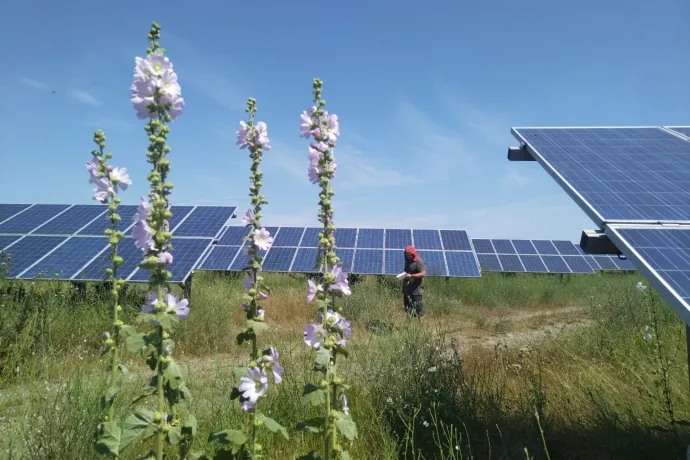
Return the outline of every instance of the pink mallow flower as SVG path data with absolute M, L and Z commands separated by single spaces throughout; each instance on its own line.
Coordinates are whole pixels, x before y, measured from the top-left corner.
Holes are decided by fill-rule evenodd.
M 262 228 L 254 232 L 254 236 L 253 238 L 254 242 L 259 249 L 264 250 L 268 250 L 272 245 L 274 238 L 270 236 L 270 232 L 264 228 Z

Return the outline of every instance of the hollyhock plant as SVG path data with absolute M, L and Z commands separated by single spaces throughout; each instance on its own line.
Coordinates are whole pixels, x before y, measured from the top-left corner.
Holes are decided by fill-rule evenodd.
M 98 425 L 95 447 L 98 453 L 105 456 L 119 457 L 118 444 L 112 443 L 115 438 L 119 439 L 121 431 L 120 425 L 115 418 L 115 401 L 119 391 L 120 374 L 126 372 L 126 368 L 119 360 L 119 352 L 123 341 L 133 328 L 124 324 L 119 318 L 122 308 L 119 303 L 120 291 L 125 281 L 118 277 L 117 269 L 124 264 L 124 260 L 118 253 L 118 245 L 125 236 L 118 229 L 119 216 L 117 210 L 120 200 L 116 194 L 118 190 L 126 190 L 131 181 L 124 168 L 114 168 L 106 162 L 113 157 L 111 153 L 105 153 L 106 138 L 102 130 L 94 132 L 93 141 L 99 148 L 92 152 L 93 161 L 86 161 L 86 167 L 90 175 L 89 183 L 97 185 L 92 195 L 94 199 L 108 205 L 107 216 L 111 226 L 105 230 L 105 235 L 108 236 L 111 250 L 110 257 L 111 266 L 105 269 L 105 278 L 111 285 L 112 331 L 103 332 L 103 354 L 110 354 L 108 389 L 101 399 L 101 406 L 106 412 L 102 422 Z
M 319 218 L 324 227 L 319 236 L 318 264 L 321 272 L 320 280 L 309 279 L 306 300 L 307 304 L 315 301 L 317 308 L 317 322 L 307 325 L 303 333 L 305 344 L 316 351 L 315 370 L 321 374 L 322 383 L 317 385 L 308 384 L 304 390 L 304 400 L 323 408 L 323 415 L 298 424 L 297 430 L 318 433 L 323 437 L 323 454 L 313 450 L 303 458 L 350 459 L 348 451 L 343 449 L 338 439 L 338 433 L 351 442 L 357 437 L 357 427 L 350 414 L 345 393 L 346 386 L 342 378 L 336 375 L 336 362 L 339 355 L 347 356 L 347 341 L 352 335 L 349 321 L 343 318 L 339 307 L 335 302 L 337 297 L 351 295 L 347 274 L 343 271 L 335 251 L 335 230 L 332 198 L 335 194 L 330 185 L 337 167 L 333 152 L 340 134 L 338 117 L 324 110 L 326 103 L 321 97 L 323 84 L 318 78 L 313 81 L 314 105 L 301 114 L 300 137 L 310 138 L 308 177 L 311 183 L 320 185 Z
M 261 271 L 263 259 L 260 251 L 269 250 L 274 240 L 269 231 L 261 226 L 262 208 L 267 202 L 261 191 L 263 173 L 259 169 L 264 151 L 270 150 L 267 126 L 263 121 L 255 123 L 254 118 L 257 109 L 255 99 L 249 97 L 246 110 L 249 120 L 240 122 L 240 128 L 236 134 L 236 145 L 241 149 L 247 149 L 251 160 L 250 173 L 250 193 L 252 206 L 243 214 L 242 223 L 250 229 L 245 239 L 249 260 L 246 269 L 248 275 L 243 281 L 245 292 L 242 301 L 242 308 L 246 315 L 247 322 L 246 327 L 237 337 L 237 343 L 241 345 L 250 341 L 251 348 L 248 366 L 235 368 L 235 374 L 239 379 L 231 395 L 231 399 L 239 399 L 242 411 L 246 412 L 250 420 L 248 424 L 248 433 L 232 430 L 226 430 L 211 434 L 209 440 L 228 440 L 232 445 L 231 451 L 239 455 L 231 458 L 256 458 L 262 447 L 257 441 L 257 427 L 261 425 L 274 432 L 279 431 L 288 440 L 287 430 L 274 420 L 259 412 L 260 401 L 270 390 L 271 386 L 281 383 L 283 370 L 278 361 L 279 355 L 275 348 L 271 347 L 259 353 L 258 336 L 269 327 L 264 323 L 265 312 L 260 302 L 268 298 L 270 290 L 265 284 Z M 232 431 L 236 434 L 230 437 L 223 434 Z

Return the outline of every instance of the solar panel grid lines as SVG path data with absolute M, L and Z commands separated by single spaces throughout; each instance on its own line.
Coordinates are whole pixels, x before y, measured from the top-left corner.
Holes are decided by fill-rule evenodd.
M 36 204 L 22 212 L 13 216 L 0 224 L 0 233 L 7 234 L 27 234 L 38 227 L 48 222 L 67 210 L 71 205 Z
M 686 323 L 690 325 L 690 225 L 674 226 L 609 224 L 605 229 L 605 233 L 621 251 L 639 270 L 645 278 L 676 311 L 683 318 Z
M 111 253 L 110 246 L 106 244 L 106 247 L 99 253 L 85 266 L 75 273 L 70 279 L 74 281 L 99 281 L 106 279 L 105 268 L 111 268 L 112 264 L 110 257 Z M 137 269 L 138 265 L 143 259 L 143 253 L 140 249 L 136 247 L 134 238 L 129 237 L 124 237 L 118 245 L 118 255 L 122 258 L 124 263 L 117 269 L 117 278 L 126 279 Z
M 28 234 L 43 235 L 73 235 L 86 228 L 100 217 L 106 216 L 108 210 L 106 206 L 80 205 L 73 205 L 68 209 L 34 229 Z
M 79 236 L 88 235 L 101 236 L 105 234 L 105 230 L 111 228 L 110 220 L 106 207 L 105 213 L 74 233 L 74 234 Z M 117 225 L 117 229 L 125 234 L 128 234 L 130 229 L 134 226 L 134 218 L 139 207 L 135 205 L 119 205 L 117 209 L 117 214 L 121 217 Z
M 599 227 L 606 222 L 635 223 L 649 222 L 690 223 L 690 193 L 686 185 L 690 180 L 690 142 L 682 137 L 671 133 L 660 127 L 633 127 L 597 128 L 579 127 L 575 128 L 513 128 L 512 133 L 519 141 L 523 142 L 530 153 Z
M 69 279 L 84 268 L 108 246 L 108 241 L 107 237 L 86 236 L 84 237 L 75 237 L 69 238 L 44 256 L 17 276 L 17 278 L 22 279 L 46 278 Z
M 690 126 L 664 126 L 664 128 L 665 128 L 683 136 L 685 136 L 685 138 L 690 138 Z
M 10 204 L 0 203 L 0 224 L 4 223 L 7 220 L 19 214 L 34 205 L 29 204 Z
M 237 207 L 229 206 L 195 206 L 180 222 L 173 232 L 176 237 L 208 237 L 217 238 L 235 211 Z
M 5 249 L 10 258 L 8 278 L 12 279 L 16 277 L 44 258 L 60 245 L 67 241 L 68 237 L 58 236 L 40 236 L 26 235 L 13 243 Z
M 194 268 L 198 265 L 201 258 L 213 241 L 213 238 L 173 238 L 173 247 L 171 251 L 173 258 L 173 262 L 166 267 L 172 275 L 168 281 L 175 283 L 182 283 L 186 281 Z M 145 269 L 137 268 L 126 278 L 127 281 L 142 282 L 148 281 L 150 277 L 150 271 Z

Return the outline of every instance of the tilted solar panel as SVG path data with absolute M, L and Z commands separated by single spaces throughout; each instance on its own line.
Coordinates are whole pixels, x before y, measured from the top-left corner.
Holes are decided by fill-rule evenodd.
M 175 237 L 216 237 L 226 223 L 231 217 L 236 209 L 235 207 L 205 206 L 197 206 L 185 218 L 174 231 Z M 175 212 L 175 208 L 171 211 Z
M 196 239 L 173 238 L 172 242 L 173 248 L 171 252 L 174 261 L 166 267 L 172 275 L 168 281 L 174 283 L 181 283 L 185 281 L 195 266 L 197 266 L 199 260 L 213 240 L 209 238 L 194 238 Z M 128 277 L 127 281 L 133 281 L 144 282 L 149 280 L 150 276 L 150 271 L 139 268 L 132 274 Z
M 676 126 L 672 127 L 665 127 L 672 130 L 675 132 L 690 138 L 690 126 Z
M 42 259 L 17 276 L 22 279 L 44 278 L 69 279 L 89 263 L 102 251 L 108 246 L 108 240 L 106 237 L 73 237 L 68 240 Z
M 56 217 L 34 229 L 31 233 L 43 235 L 71 235 L 84 228 L 107 212 L 107 206 L 81 205 L 74 205 Z
M 99 208 L 107 212 L 96 219 L 88 225 L 75 233 L 77 235 L 87 235 L 100 236 L 104 235 L 105 230 L 111 228 L 110 219 L 105 206 L 99 206 Z M 117 225 L 117 230 L 124 232 L 134 224 L 134 218 L 137 212 L 138 206 L 130 205 L 120 205 L 117 209 L 117 214 L 121 217 Z
M 28 204 L 0 204 L 0 223 L 1 223 L 24 210 L 32 206 Z
M 37 228 L 67 209 L 69 205 L 36 204 L 31 207 L 0 224 L 0 233 L 8 234 L 26 234 Z
M 14 278 L 23 272 L 32 265 L 37 262 L 62 243 L 67 240 L 67 237 L 55 236 L 34 236 L 30 235 L 22 238 L 4 250 L 10 258 L 8 278 Z
M 117 269 L 117 278 L 126 279 L 137 269 L 138 264 L 142 262 L 144 255 L 140 248 L 136 248 L 134 239 L 130 237 L 125 237 L 118 245 L 117 253 L 123 260 L 124 264 Z M 108 245 L 98 256 L 85 267 L 73 276 L 71 280 L 80 281 L 97 281 L 106 279 L 105 268 L 112 268 L 112 263 L 110 258 L 112 251 Z

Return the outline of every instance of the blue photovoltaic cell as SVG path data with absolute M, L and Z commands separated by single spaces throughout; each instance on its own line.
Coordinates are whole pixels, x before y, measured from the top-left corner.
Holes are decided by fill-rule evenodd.
M 659 292 L 664 299 L 671 304 L 687 323 L 690 323 L 690 228 L 628 227 L 613 226 L 606 226 L 605 233 L 611 240 L 640 270 L 645 277 Z
M 448 269 L 448 275 L 452 277 L 479 277 L 481 276 L 479 267 L 475 258 L 474 252 L 466 251 L 445 251 L 446 260 Z
M 398 249 L 392 249 L 390 250 L 386 250 L 385 254 L 384 273 L 387 274 L 396 275 L 404 271 L 405 262 L 404 257 L 404 250 Z
M 466 232 L 461 230 L 441 230 L 440 232 L 443 244 L 445 250 L 460 251 L 473 251 L 468 237 Z
M 357 241 L 357 249 L 363 248 L 382 249 L 384 241 L 384 229 L 368 229 L 360 228 L 358 232 Z M 355 257 L 355 266 L 358 267 L 357 257 Z M 336 231 L 336 239 L 337 237 L 337 229 Z
M 0 250 L 2 250 L 6 248 L 11 244 L 18 240 L 18 239 L 22 237 L 18 235 L 14 236 L 6 235 L 7 236 L 1 235 L 0 236 Z M 1 263 L 3 261 L 1 260 L 0 260 Z
M 537 252 L 533 244 L 530 240 L 512 240 L 513 245 L 515 248 L 518 254 L 523 255 L 527 254 L 528 255 L 536 255 Z
M 7 219 L 11 217 L 30 206 L 29 204 L 0 204 L 0 223 Z
M 595 273 L 591 267 L 583 257 L 579 255 L 574 256 L 570 255 L 564 255 L 563 258 L 566 263 L 572 272 L 575 273 L 590 274 Z
M 428 276 L 447 276 L 448 274 L 443 251 L 425 250 L 420 250 L 419 255 L 424 262 L 426 274 Z
M 540 255 L 559 255 L 558 251 L 550 240 L 531 240 L 535 248 Z
M 646 128 L 628 128 L 540 128 L 512 129 L 516 138 L 526 143 L 533 156 L 590 216 L 599 225 L 611 220 L 638 221 L 665 221 L 690 220 L 690 190 L 687 185 L 690 181 L 690 142 L 656 127 Z
M 519 256 L 521 261 L 527 272 L 534 273 L 545 273 L 549 271 L 539 255 L 530 255 L 527 254 Z
M 70 208 L 55 218 L 35 229 L 31 234 L 58 235 L 69 235 L 73 234 L 83 227 L 84 227 L 100 215 L 105 214 L 107 210 L 107 206 L 83 205 L 75 205 Z
M 230 266 L 230 270 L 239 271 L 243 270 L 246 268 L 249 261 L 249 257 L 247 253 L 247 247 L 243 245 L 238 252 L 236 257 Z M 259 255 L 265 258 L 267 251 L 259 250 Z
M 319 268 L 315 266 L 317 261 L 318 253 L 318 249 L 314 247 L 300 247 L 297 252 L 290 271 L 294 272 L 309 273 L 316 273 L 320 272 Z
M 125 279 L 137 268 L 138 264 L 142 262 L 144 256 L 141 250 L 135 246 L 135 242 L 133 238 L 125 237 L 119 244 L 117 249 L 118 255 L 123 258 L 124 264 L 118 268 L 117 274 L 118 278 Z M 82 281 L 94 281 L 106 279 L 105 269 L 113 267 L 110 258 L 111 250 L 108 246 L 104 251 L 99 254 L 91 263 L 78 273 L 71 279 Z
M 300 244 L 301 247 L 319 247 L 319 233 L 324 229 L 313 227 L 306 228 Z M 336 228 L 336 235 L 338 231 Z
M 592 270 L 597 271 L 601 270 L 601 268 L 594 256 L 590 255 L 585 255 L 583 256 L 592 269 Z
M 28 233 L 44 223 L 69 207 L 68 205 L 59 205 L 37 204 L 18 215 L 8 220 L 0 225 L 0 233 L 18 233 L 23 234 Z
M 413 232 L 413 242 L 416 249 L 421 250 L 441 250 L 442 247 L 439 230 L 434 230 L 414 229 Z
M 91 223 L 80 231 L 76 232 L 77 235 L 92 235 L 99 236 L 104 235 L 105 230 L 110 228 L 111 226 L 107 211 L 106 214 L 97 218 Z M 117 209 L 117 213 L 120 217 L 120 220 L 117 225 L 117 229 L 123 232 L 133 225 L 138 206 L 132 205 L 120 205 Z
M 272 246 L 263 262 L 263 269 L 269 272 L 288 272 L 290 268 L 297 249 L 293 247 L 280 247 Z
M 612 258 L 606 255 L 595 255 L 593 256 L 599 265 L 601 270 L 607 271 L 612 270 L 618 270 L 617 265 L 613 262 Z
M 240 246 L 244 244 L 244 239 L 248 234 L 250 230 L 250 227 L 230 226 L 220 238 L 217 245 L 221 245 Z
M 547 268 L 550 273 L 570 273 L 571 271 L 561 256 L 551 255 L 543 255 L 542 259 Z
M 205 206 L 197 206 L 178 227 L 173 234 L 178 237 L 216 237 L 221 229 L 231 217 L 236 209 L 235 207 Z
M 355 243 L 357 239 L 357 228 L 336 228 L 335 235 L 336 247 L 349 248 L 355 248 Z M 380 239 L 381 243 L 378 247 L 382 247 L 383 240 L 381 235 Z M 361 247 L 359 241 L 356 246 Z M 384 230 L 380 230 L 381 234 Z M 360 234 L 361 236 L 361 229 Z
M 516 254 L 516 251 L 512 244 L 510 240 L 492 239 L 491 241 L 495 249 L 497 254 Z
M 354 264 L 352 272 L 360 274 L 383 274 L 383 260 L 384 252 L 383 250 L 367 249 L 361 249 L 357 248 L 354 258 Z M 381 230 L 381 241 L 384 233 Z M 361 229 L 359 235 L 363 234 Z
M 518 255 L 508 254 L 499 254 L 498 256 L 502 266 L 504 272 L 524 272 L 525 270 L 522 264 Z
M 352 272 L 352 266 L 354 255 L 354 249 L 348 248 L 336 248 L 336 253 L 337 257 L 341 260 L 340 265 L 343 271 L 347 273 Z
M 63 236 L 34 236 L 30 235 L 23 238 L 15 243 L 6 250 L 10 258 L 10 270 L 7 278 L 13 278 L 18 275 L 55 248 L 59 244 L 68 239 Z
M 193 206 L 172 206 L 171 208 L 172 216 L 169 220 L 169 228 L 171 232 L 175 232 L 177 227 L 180 223 L 194 208 Z
M 484 254 L 495 254 L 496 252 L 490 239 L 473 239 L 472 242 L 474 249 L 477 254 L 483 253 Z
M 200 270 L 213 270 L 224 271 L 229 269 L 231 263 L 239 251 L 240 247 L 226 246 L 212 246 L 210 252 L 200 265 Z
M 273 246 L 276 247 L 283 247 L 287 246 L 292 247 L 296 247 L 300 245 L 300 241 L 302 237 L 304 231 L 304 227 L 281 227 L 274 239 Z
M 105 237 L 73 237 L 67 241 L 25 272 L 20 275 L 22 279 L 44 278 L 69 279 L 88 263 L 101 251 L 108 246 L 108 239 Z
M 172 275 L 168 281 L 175 283 L 184 282 L 200 257 L 211 243 L 212 239 L 208 238 L 190 239 L 172 239 L 173 248 L 171 252 L 173 257 L 173 263 L 168 265 L 167 269 Z M 142 282 L 150 279 L 150 270 L 138 269 L 129 279 L 129 281 L 138 281 Z
M 503 271 L 499 260 L 497 254 L 491 254 L 484 253 L 480 254 L 476 254 L 482 271 L 490 271 L 499 272 Z
M 386 229 L 385 235 L 386 242 L 385 249 L 403 249 L 407 246 L 412 244 L 412 234 L 411 230 L 407 229 Z
M 628 259 L 626 259 L 620 258 L 616 256 L 612 256 L 611 258 L 616 265 L 618 269 L 628 271 L 632 271 L 636 270 L 636 268 L 634 264 Z
M 667 127 L 670 129 L 685 136 L 690 137 L 690 126 L 686 126 L 682 127 Z
M 577 249 L 574 244 L 570 241 L 557 241 L 553 241 L 554 245 L 559 252 L 560 255 L 581 255 Z

